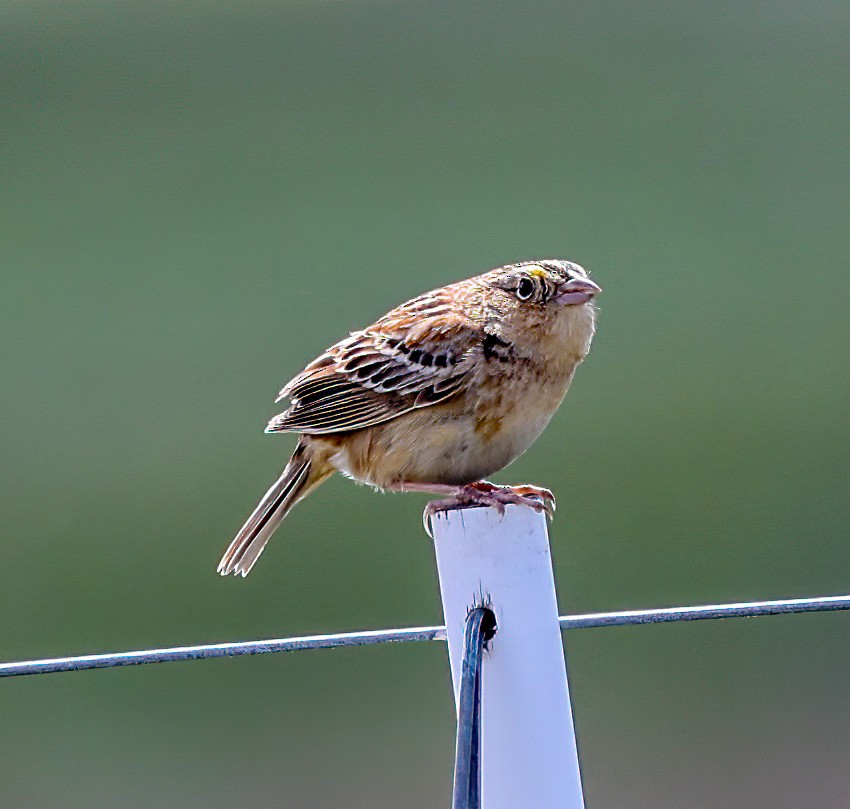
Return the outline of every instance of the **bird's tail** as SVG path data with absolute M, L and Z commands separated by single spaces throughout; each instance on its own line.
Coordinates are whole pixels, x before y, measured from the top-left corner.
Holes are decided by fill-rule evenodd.
M 222 575 L 234 574 L 246 576 L 256 562 L 273 533 L 292 507 L 329 476 L 334 470 L 329 464 L 313 456 L 305 443 L 300 441 L 282 474 L 266 493 L 225 552 L 218 566 L 218 572 Z

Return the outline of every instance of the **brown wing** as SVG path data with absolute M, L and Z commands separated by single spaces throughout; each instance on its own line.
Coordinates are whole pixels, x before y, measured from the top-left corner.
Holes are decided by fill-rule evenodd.
M 332 433 L 359 429 L 387 421 L 411 410 L 444 401 L 457 393 L 467 383 L 481 340 L 475 325 L 452 307 L 451 287 L 422 296 L 393 310 L 366 330 L 355 332 L 317 358 L 283 388 L 278 399 L 290 397 L 292 406 L 270 422 L 266 432 L 294 431 L 310 434 Z

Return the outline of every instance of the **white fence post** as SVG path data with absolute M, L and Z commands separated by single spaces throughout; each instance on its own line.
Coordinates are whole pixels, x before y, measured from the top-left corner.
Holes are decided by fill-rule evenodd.
M 570 702 L 545 516 L 530 508 L 508 505 L 503 516 L 495 508 L 456 509 L 435 513 L 432 523 L 456 704 L 458 699 L 464 628 L 467 611 L 474 606 L 488 606 L 495 612 L 498 628 L 483 661 L 481 725 L 482 809 L 583 809 L 582 786 Z

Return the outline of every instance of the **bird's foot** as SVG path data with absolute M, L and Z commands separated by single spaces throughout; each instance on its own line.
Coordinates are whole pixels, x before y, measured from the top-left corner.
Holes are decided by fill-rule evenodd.
M 463 487 L 460 494 L 462 498 L 466 492 L 470 491 L 475 504 L 496 506 L 502 514 L 505 504 L 512 504 L 528 506 L 539 512 L 545 512 L 549 518 L 553 518 L 556 507 L 556 501 L 553 493 L 548 489 L 527 484 L 511 486 L 501 486 L 485 481 L 479 481 Z
M 431 522 L 434 515 L 440 512 L 462 508 L 470 508 L 482 506 L 496 508 L 500 515 L 504 514 L 505 506 L 509 504 L 529 506 L 538 512 L 544 512 L 551 519 L 554 515 L 556 503 L 553 493 L 547 489 L 530 485 L 501 486 L 485 481 L 479 481 L 458 488 L 453 497 L 428 503 L 423 514 L 423 524 L 428 535 L 432 537 Z

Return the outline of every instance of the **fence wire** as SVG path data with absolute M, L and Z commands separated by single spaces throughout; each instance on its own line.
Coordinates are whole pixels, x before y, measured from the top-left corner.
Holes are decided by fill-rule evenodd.
M 470 612 L 466 619 L 458 704 L 458 716 L 452 809 L 480 809 L 481 801 L 481 682 L 482 660 L 487 641 L 493 637 L 496 631 L 496 620 L 493 611 L 484 607 L 477 607 Z
M 192 646 L 56 658 L 18 662 L 0 663 L 0 677 L 15 676 L 210 658 L 369 645 L 398 642 L 446 640 L 445 626 L 431 626 L 399 629 L 380 630 Z M 740 617 L 753 617 L 794 613 L 850 610 L 850 595 L 838 596 L 641 610 L 561 616 L 559 622 L 562 630 Z

